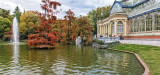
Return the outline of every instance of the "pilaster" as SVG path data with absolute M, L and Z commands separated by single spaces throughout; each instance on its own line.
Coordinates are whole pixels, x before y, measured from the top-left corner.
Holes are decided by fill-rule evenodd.
M 114 28 L 115 26 L 114 31 L 115 35 L 117 35 L 117 22 L 119 21 L 115 20 L 114 23 Z

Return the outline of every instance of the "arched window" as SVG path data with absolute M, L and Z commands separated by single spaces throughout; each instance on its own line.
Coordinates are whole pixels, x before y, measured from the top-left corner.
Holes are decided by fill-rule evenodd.
M 114 28 L 114 22 L 112 21 L 111 24 L 112 32 L 113 34 L 115 29 Z
M 155 30 L 160 30 L 160 14 L 156 13 L 158 14 L 155 14 Z
M 123 31 L 123 22 L 121 21 L 119 21 L 117 25 L 117 33 L 122 33 Z
M 150 15 L 148 15 L 146 19 L 146 31 L 152 31 L 152 16 Z

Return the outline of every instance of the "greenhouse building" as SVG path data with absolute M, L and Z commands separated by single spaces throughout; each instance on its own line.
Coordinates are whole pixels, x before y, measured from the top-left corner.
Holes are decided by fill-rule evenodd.
M 120 1 L 115 1 L 112 6 L 110 12 L 110 16 L 107 18 L 103 20 L 98 21 L 97 24 L 97 36 L 102 36 L 106 37 L 113 36 L 118 36 L 122 35 L 125 39 L 160 39 L 160 0 L 118 0 Z

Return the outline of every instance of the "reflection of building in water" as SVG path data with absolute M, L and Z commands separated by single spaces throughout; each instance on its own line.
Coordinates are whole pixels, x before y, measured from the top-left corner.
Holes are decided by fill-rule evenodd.
M 122 60 L 123 59 L 122 67 L 123 66 L 127 67 L 129 64 L 129 55 L 126 53 L 125 53 L 121 56 L 123 56 Z
M 110 12 L 110 16 L 104 20 L 98 21 L 97 26 L 97 35 L 99 36 L 103 36 L 108 37 L 110 35 L 114 36 L 114 35 L 118 36 L 122 34 L 123 35 L 125 39 L 160 39 L 160 0 L 117 0 L 119 1 L 115 1 L 111 8 Z

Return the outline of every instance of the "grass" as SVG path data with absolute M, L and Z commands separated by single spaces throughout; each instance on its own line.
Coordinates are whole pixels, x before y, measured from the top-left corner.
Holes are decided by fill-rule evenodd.
M 121 44 L 112 48 L 115 49 L 126 51 L 137 53 L 145 63 L 146 63 L 150 70 L 150 74 L 153 75 L 160 75 L 160 47 L 152 46 L 141 45 L 129 44 Z

